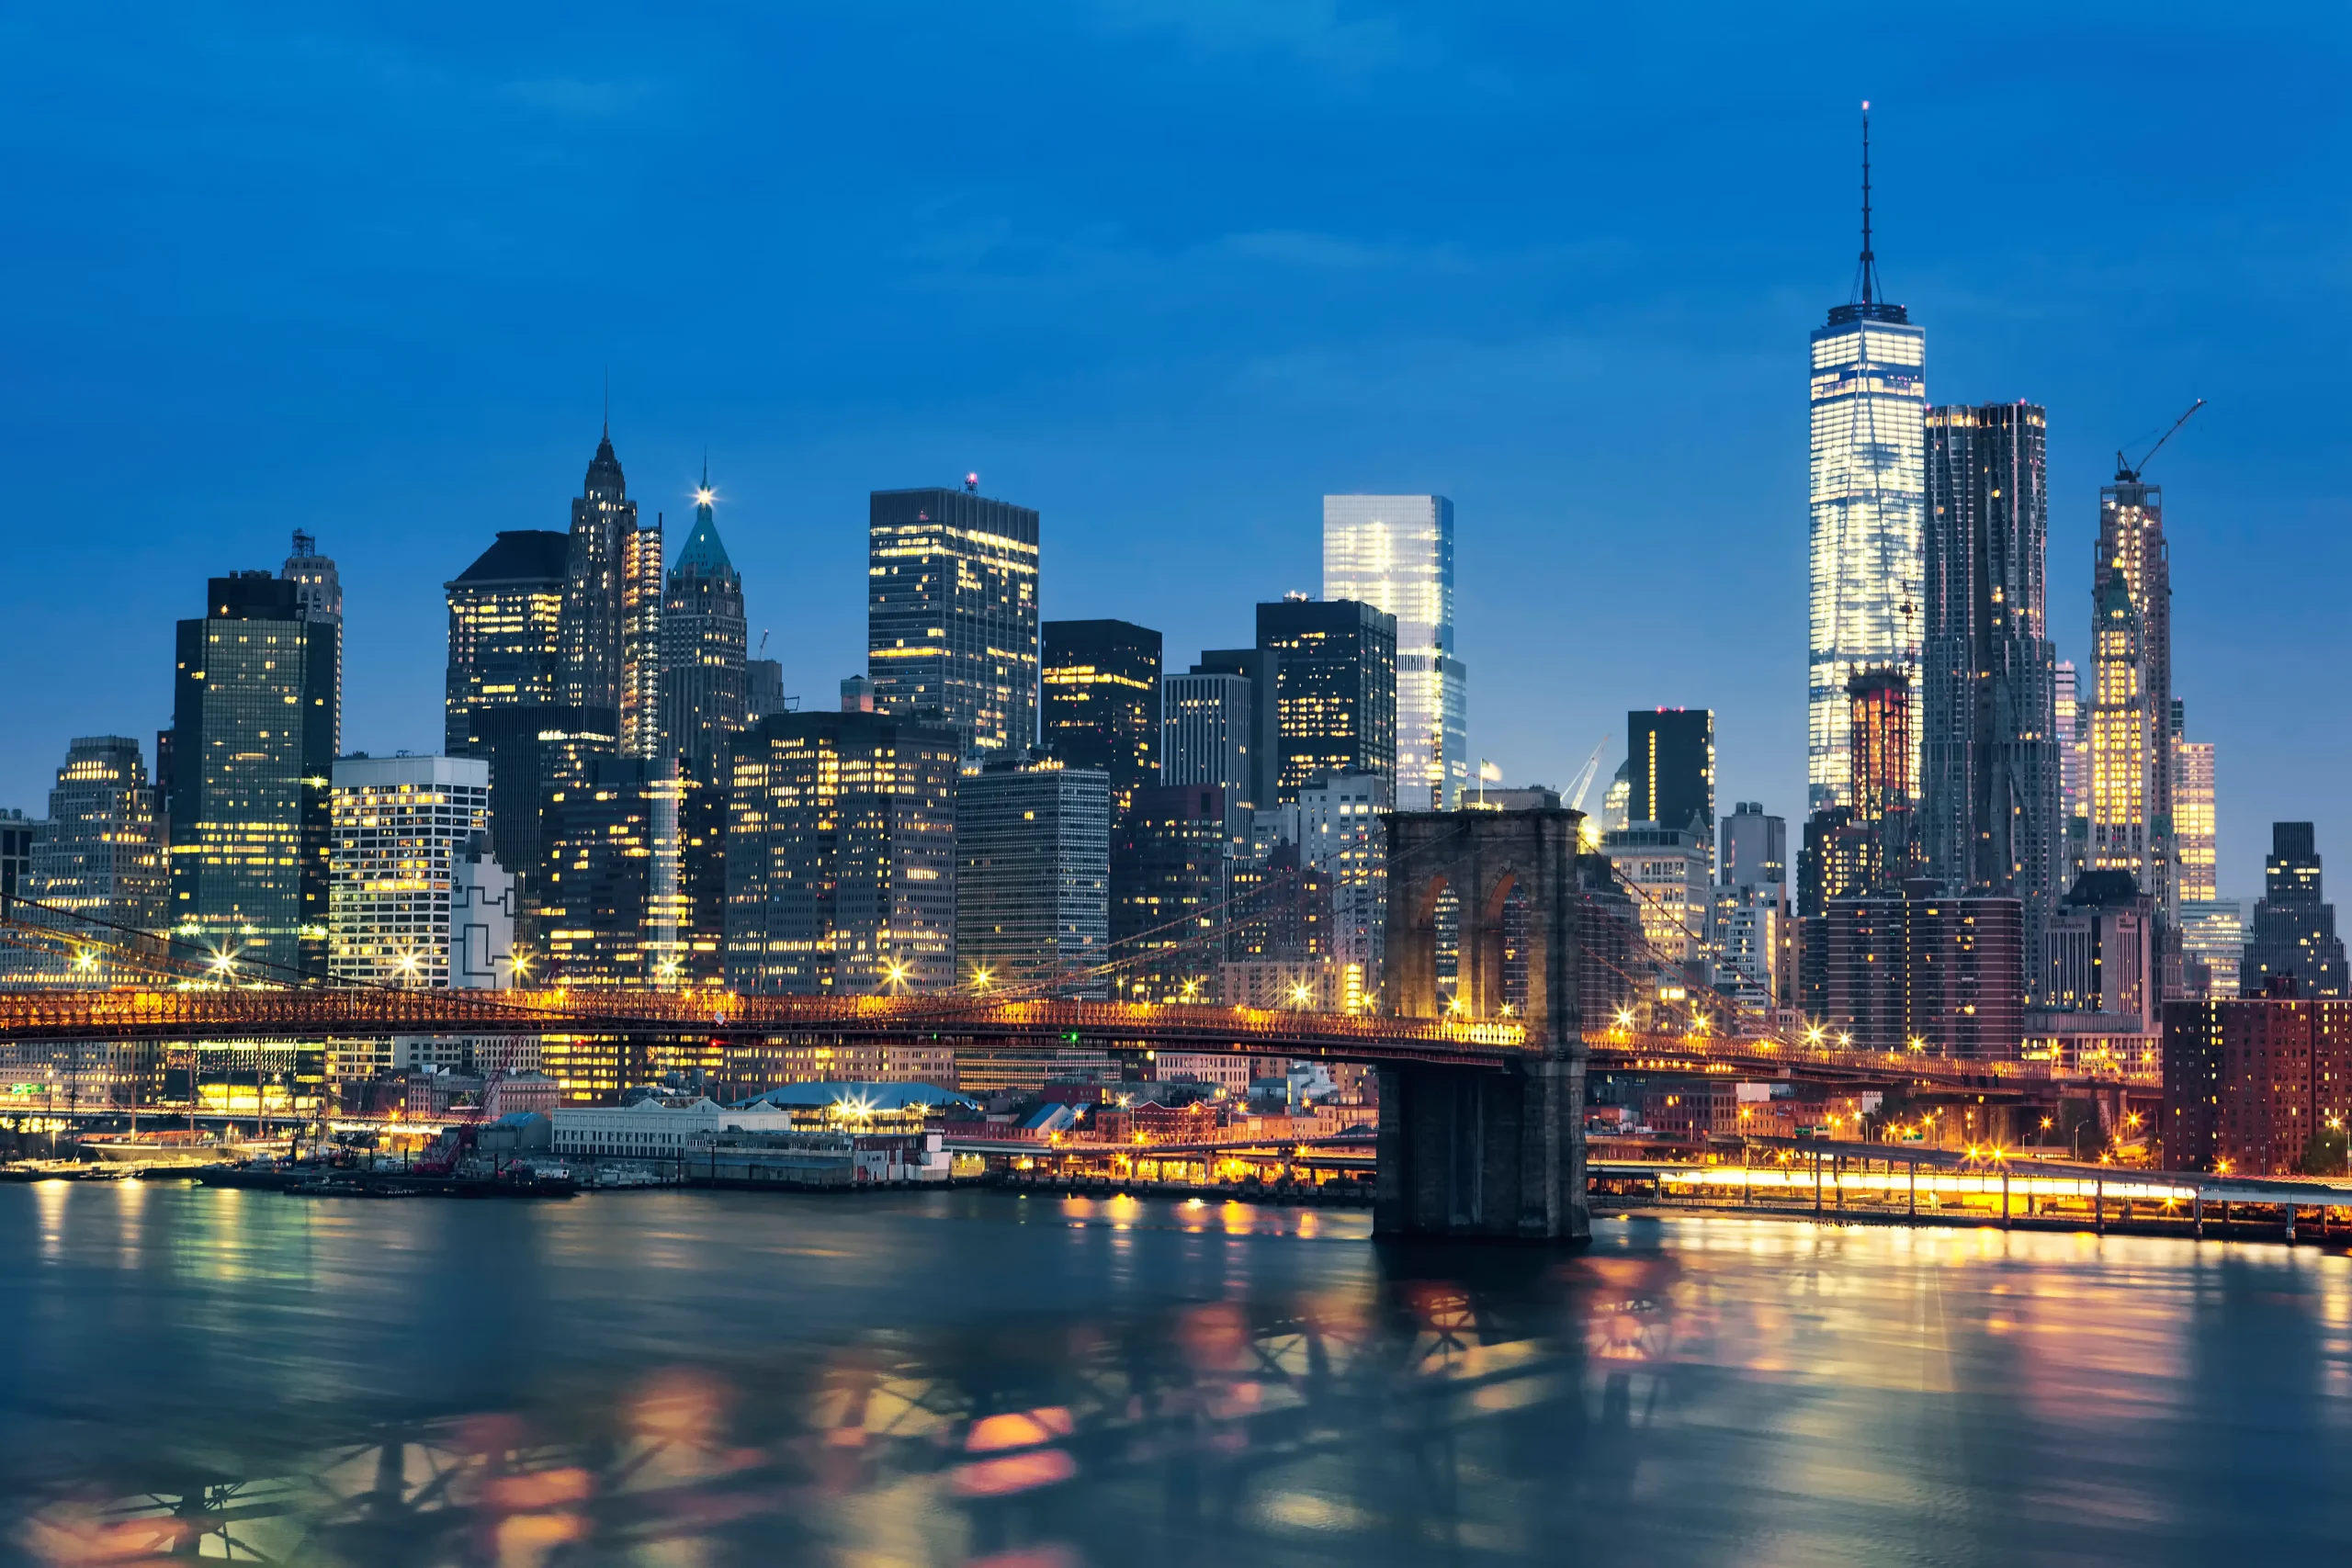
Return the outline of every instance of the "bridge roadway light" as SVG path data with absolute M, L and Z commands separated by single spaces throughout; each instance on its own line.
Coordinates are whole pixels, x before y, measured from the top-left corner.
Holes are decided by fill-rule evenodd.
M 976 992 L 984 993 L 991 987 L 992 972 L 988 966 L 976 964 L 973 968 L 972 982 Z

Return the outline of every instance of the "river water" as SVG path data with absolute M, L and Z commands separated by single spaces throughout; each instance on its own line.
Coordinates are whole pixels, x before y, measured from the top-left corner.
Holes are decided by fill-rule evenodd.
M 984 1564 L 1002 1568 L 1542 1562 L 1813 1564 L 2340 1562 L 2352 1537 L 2352 1261 L 2307 1247 L 1711 1218 L 1600 1219 L 1589 1251 L 1385 1247 L 1361 1214 L 965 1191 L 831 1198 L 646 1191 L 543 1202 L 361 1201 L 124 1182 L 0 1188 L 0 1561 L 126 1564 L 179 1552 L 299 1563 Z

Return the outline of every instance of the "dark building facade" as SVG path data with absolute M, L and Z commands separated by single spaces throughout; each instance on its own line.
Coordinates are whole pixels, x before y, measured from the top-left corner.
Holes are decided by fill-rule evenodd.
M 480 742 L 480 717 L 494 708 L 554 706 L 563 702 L 564 676 L 561 623 L 571 544 L 568 535 L 548 530 L 506 530 L 458 577 L 444 584 L 449 615 L 445 704 L 445 750 L 451 755 L 470 754 Z
M 1653 823 L 1665 828 L 1691 830 L 1711 843 L 1716 828 L 1714 788 L 1714 738 L 1712 710 L 1659 709 L 1630 711 L 1627 716 L 1628 781 L 1631 787 L 1627 807 L 1627 825 Z
M 1170 785 L 1141 789 L 1114 823 L 1109 853 L 1110 929 L 1114 999 L 1154 1001 L 1196 1001 L 1215 998 L 1229 911 L 1227 792 L 1216 785 Z
M 1735 887 L 1765 885 L 1786 886 L 1790 880 L 1786 821 L 1783 818 L 1764 813 L 1761 803 L 1741 802 L 1732 815 L 1722 819 L 1719 872 L 1721 883 Z
M 2344 1175 L 2340 1128 L 2352 1123 L 2352 1002 L 2330 998 L 2248 998 L 2171 1002 L 2163 1006 L 2163 1164 L 2167 1169 L 2217 1171 L 2247 1176 L 2296 1174 Z
M 1280 655 L 1270 649 L 1205 649 L 1190 672 L 1196 674 L 1228 674 L 1249 682 L 1250 713 L 1247 747 L 1250 773 L 1246 800 L 1252 808 L 1272 808 L 1278 795 L 1282 765 L 1279 694 Z
M 955 731 L 867 712 L 776 713 L 763 720 L 732 747 L 726 864 L 727 983 L 734 991 L 802 995 L 946 991 L 956 984 L 954 941 L 956 905 L 955 811 L 962 739 Z
M 523 914 L 514 935 L 518 952 L 529 954 L 524 965 L 526 980 L 534 979 L 539 948 L 534 919 L 547 870 L 548 817 L 553 797 L 585 784 L 593 760 L 618 755 L 618 716 L 612 709 L 588 710 L 560 705 L 488 707 L 476 710 L 469 722 L 469 753 L 487 760 L 491 768 L 490 838 L 494 857 L 515 875 Z
M 2262 997 L 2282 979 L 2292 980 L 2294 995 L 2310 998 L 2346 997 L 2346 947 L 2336 933 L 2333 906 L 2324 900 L 2321 861 L 2312 822 L 2280 822 L 2273 824 L 2273 851 L 2266 859 L 2266 896 L 2255 905 L 2240 970 L 2240 996 Z
M 1319 775 L 1354 769 L 1395 778 L 1396 691 L 1396 617 L 1360 602 L 1290 599 L 1257 605 L 1257 648 L 1276 656 L 1278 772 L 1274 804 L 1295 804 L 1300 790 Z
M 1822 926 L 1827 1000 L 1820 1020 L 1838 1043 L 1856 1050 L 1921 1053 L 1970 1060 L 2014 1060 L 2023 1041 L 2025 982 L 2020 901 L 2007 897 L 1951 894 L 1929 879 L 1914 879 L 1902 886 L 1829 900 Z
M 1162 636 L 1157 631 L 1116 619 L 1045 622 L 1042 628 L 1042 740 L 1046 749 L 1071 767 L 1102 770 L 1108 775 L 1114 813 L 1127 809 L 1139 791 L 1160 784 Z
M 1036 742 L 1038 665 L 1039 513 L 966 489 L 925 488 L 871 492 L 869 530 L 869 667 L 878 712 L 955 728 L 968 752 L 1023 753 Z
M 2046 629 L 2047 495 L 2044 411 L 2030 403 L 1931 408 L 1927 418 L 1927 508 L 1924 557 L 1925 606 L 1920 682 L 1921 849 L 1927 874 L 1955 888 L 2014 894 L 2025 907 L 2028 953 L 2038 953 L 2059 894 L 2064 854 L 2059 747 L 2055 732 L 2055 652 Z
M 706 786 L 682 774 L 674 759 L 591 756 L 580 782 L 565 782 L 548 792 L 541 825 L 546 846 L 535 919 L 547 981 L 571 986 L 619 985 L 667 989 L 720 979 L 723 931 L 696 923 L 721 906 L 712 890 L 694 885 L 695 873 L 724 869 L 723 863 L 690 865 L 681 852 L 685 823 L 706 815 L 686 797 Z
M 293 971 L 323 976 L 326 964 L 330 771 L 335 748 L 340 625 L 308 616 L 297 583 L 258 570 L 209 580 L 206 615 L 178 622 L 170 777 L 158 784 L 169 799 L 171 894 L 167 917 L 176 937 L 201 944 L 255 977 Z
M 662 659 L 660 711 L 665 753 L 681 759 L 694 777 L 718 780 L 727 743 L 747 722 L 746 622 L 741 581 L 716 529 L 707 468 L 696 496 L 696 519 L 668 574 L 661 620 Z

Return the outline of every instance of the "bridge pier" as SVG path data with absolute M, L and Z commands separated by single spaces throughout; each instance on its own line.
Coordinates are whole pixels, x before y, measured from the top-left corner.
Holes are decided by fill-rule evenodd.
M 1580 892 L 1576 870 L 1577 812 L 1555 808 L 1514 812 L 1397 812 L 1387 816 L 1389 871 L 1384 987 L 1391 1009 L 1402 1017 L 1523 1020 L 1527 1053 L 1492 1066 L 1417 1062 L 1382 1067 L 1374 1229 L 1383 1235 L 1576 1242 L 1590 1238 L 1583 1122 L 1586 1055 L 1580 1010 Z M 1441 893 L 1450 889 L 1456 898 L 1457 986 L 1450 1003 L 1438 991 L 1436 912 Z M 1524 962 L 1524 992 L 1512 990 L 1506 953 Z M 1507 910 L 1519 909 L 1517 949 L 1507 949 Z

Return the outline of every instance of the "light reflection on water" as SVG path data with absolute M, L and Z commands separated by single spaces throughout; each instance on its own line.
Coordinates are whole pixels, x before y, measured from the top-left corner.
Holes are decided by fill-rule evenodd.
M 334 1563 L 763 1563 L 1072 1565 L 1642 1560 L 1669 1562 L 2206 1562 L 2334 1551 L 2351 1525 L 2352 1262 L 2309 1248 L 1711 1218 L 1601 1221 L 1589 1251 L 1374 1246 L 1362 1213 L 970 1192 L 818 1199 L 648 1192 L 540 1204 L 314 1201 L 157 1184 L 0 1189 L 0 1449 L 1 1552 L 40 1563 L 151 1562 L 173 1551 Z

